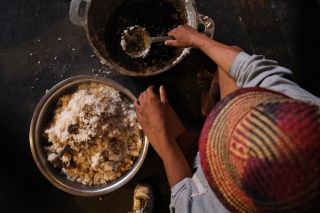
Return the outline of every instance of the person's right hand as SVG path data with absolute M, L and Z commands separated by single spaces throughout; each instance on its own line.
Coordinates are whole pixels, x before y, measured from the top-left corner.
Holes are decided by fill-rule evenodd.
M 170 36 L 172 36 L 176 39 L 174 40 L 169 40 L 165 41 L 165 45 L 169 46 L 173 46 L 179 48 L 185 48 L 189 47 L 196 46 L 197 42 L 201 40 L 202 36 L 204 36 L 204 35 L 200 33 L 195 29 L 190 26 L 186 25 L 179 25 L 178 27 L 168 32 L 169 37 Z

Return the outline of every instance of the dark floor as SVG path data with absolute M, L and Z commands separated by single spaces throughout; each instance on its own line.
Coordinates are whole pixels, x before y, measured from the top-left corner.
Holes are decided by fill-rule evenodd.
M 104 76 L 116 80 L 132 91 L 137 96 L 150 84 L 165 84 L 170 101 L 187 127 L 196 131 L 200 131 L 203 120 L 199 112 L 199 93 L 196 89 L 195 71 L 203 66 L 214 69 L 214 64 L 198 50 L 193 49 L 189 56 L 172 69 L 156 76 L 145 78 L 137 78 L 124 76 L 101 64 L 99 59 L 95 57 L 86 37 L 85 30 L 72 24 L 69 19 L 70 0 L 18 0 L 12 1 L 0 0 L 0 77 L 1 81 L 0 110 L 2 140 L 3 144 L 0 167 L 0 212 L 127 212 L 132 207 L 132 195 L 135 184 L 146 178 L 152 182 L 157 193 L 156 212 L 168 212 L 169 196 L 170 192 L 161 160 L 151 147 L 141 169 L 135 177 L 122 188 L 100 197 L 82 197 L 71 195 L 60 190 L 47 181 L 35 164 L 30 150 L 29 139 L 29 127 L 34 109 L 46 91 L 62 80 L 80 74 Z M 320 97 L 319 72 L 320 46 L 319 42 L 320 18 L 320 2 L 316 0 L 303 1 L 293 0 L 195 0 L 199 13 L 211 17 L 216 23 L 214 39 L 230 45 L 238 45 L 251 54 L 263 54 L 268 58 L 277 60 L 284 66 L 292 69 L 300 86 Z

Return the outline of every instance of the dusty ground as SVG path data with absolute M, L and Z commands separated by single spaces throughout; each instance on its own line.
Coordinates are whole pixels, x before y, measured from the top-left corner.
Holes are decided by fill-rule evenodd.
M 146 178 L 150 180 L 158 193 L 156 207 L 161 212 L 168 212 L 169 190 L 161 160 L 151 148 L 145 163 L 134 179 L 117 191 L 100 197 L 84 197 L 74 196 L 62 191 L 51 184 L 41 173 L 34 162 L 29 145 L 29 129 L 32 115 L 38 103 L 47 90 L 63 80 L 76 75 L 97 75 L 114 79 L 128 88 L 137 96 L 150 82 L 167 84 L 168 90 L 172 90 L 172 96 L 178 96 L 176 105 L 182 106 L 182 110 L 187 110 L 193 114 L 192 109 L 187 108 L 188 102 L 177 88 L 169 83 L 176 81 L 181 82 L 181 72 L 177 71 L 167 82 L 168 75 L 146 79 L 136 79 L 121 75 L 115 71 L 101 64 L 90 46 L 84 29 L 71 23 L 69 19 L 69 14 L 70 1 L 59 0 L 55 1 L 44 0 L 10 1 L 2 0 L 0 10 L 4 16 L 0 18 L 1 31 L 0 36 L 0 78 L 2 82 L 0 86 L 1 92 L 0 96 L 1 104 L 1 132 L 7 139 L 2 142 L 6 144 L 1 157 L 2 161 L 0 165 L 1 177 L 0 212 L 125 212 L 131 209 L 133 189 L 136 183 Z M 190 88 L 191 94 L 189 100 L 194 98 L 193 92 L 194 88 Z M 190 75 L 192 82 L 194 82 L 193 75 Z
M 82 197 L 71 195 L 60 190 L 47 181 L 35 164 L 31 153 L 29 141 L 29 128 L 33 113 L 38 103 L 46 91 L 62 80 L 77 75 L 97 75 L 114 79 L 129 89 L 137 96 L 150 84 L 164 84 L 168 90 L 169 99 L 187 127 L 199 132 L 203 119 L 199 113 L 199 95 L 195 78 L 195 71 L 203 65 L 213 70 L 215 65 L 196 49 L 181 63 L 168 72 L 149 78 L 134 78 L 122 75 L 100 63 L 90 46 L 84 29 L 71 23 L 69 19 L 70 0 L 0 0 L 0 100 L 1 136 L 2 148 L 0 168 L 0 212 L 127 212 L 132 207 L 132 195 L 135 184 L 147 177 L 154 185 L 157 196 L 156 208 L 158 212 L 168 212 L 169 196 L 170 192 L 161 160 L 151 148 L 144 164 L 140 171 L 130 182 L 120 189 L 100 197 Z M 269 13 L 268 20 L 264 22 L 254 21 L 257 17 L 253 12 L 258 10 L 257 4 L 251 3 L 244 7 L 240 7 L 244 2 L 240 1 L 196 0 L 197 5 L 200 12 L 213 18 L 216 23 L 216 39 L 231 45 L 237 44 L 250 53 L 256 52 L 267 55 L 279 61 L 289 68 L 293 68 L 301 85 L 316 95 L 320 96 L 320 89 L 317 76 L 319 49 L 319 40 L 315 29 L 319 29 L 319 3 L 315 1 L 309 3 L 302 12 L 294 13 L 299 6 L 280 0 L 270 1 L 272 7 L 267 7 L 279 11 Z M 303 14 L 303 27 L 289 21 L 298 19 Z M 264 31 L 275 37 L 263 40 Z M 307 22 L 311 22 L 312 29 L 304 27 Z M 251 19 L 254 24 L 248 24 Z M 235 1 L 239 7 L 235 7 Z M 274 28 L 278 24 L 282 26 Z

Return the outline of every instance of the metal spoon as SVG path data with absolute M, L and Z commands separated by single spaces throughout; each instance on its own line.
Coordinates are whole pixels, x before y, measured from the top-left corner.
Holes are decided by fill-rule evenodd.
M 127 28 L 123 33 L 121 39 L 121 45 L 123 50 L 130 56 L 134 58 L 145 57 L 149 51 L 151 47 L 151 44 L 155 42 L 160 42 L 168 40 L 174 40 L 174 37 L 169 36 L 157 37 L 151 37 L 146 29 L 136 25 L 137 26 L 132 26 Z

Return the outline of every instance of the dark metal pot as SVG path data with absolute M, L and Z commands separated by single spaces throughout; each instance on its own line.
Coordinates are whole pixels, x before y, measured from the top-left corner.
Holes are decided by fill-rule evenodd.
M 130 76 L 149 76 L 158 74 L 167 71 L 179 63 L 189 54 L 191 47 L 181 49 L 166 46 L 163 42 L 155 44 L 153 44 L 147 56 L 143 58 L 132 58 L 123 51 L 121 45 L 121 35 L 126 28 L 131 26 L 138 25 L 146 28 L 149 32 L 150 36 L 166 36 L 168 31 L 176 27 L 180 24 L 188 25 L 198 30 L 202 26 L 204 31 L 208 32 L 211 38 L 214 32 L 214 21 L 208 17 L 198 13 L 196 7 L 194 0 L 108 0 L 72 0 L 69 15 L 72 23 L 85 28 L 86 34 L 89 42 L 95 53 L 101 62 L 122 74 Z

